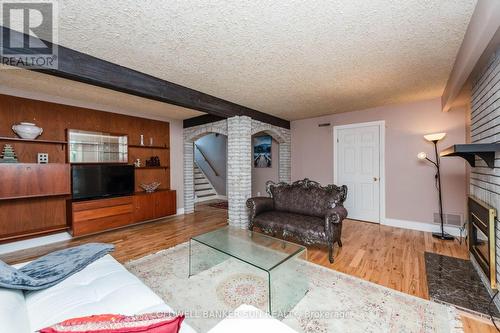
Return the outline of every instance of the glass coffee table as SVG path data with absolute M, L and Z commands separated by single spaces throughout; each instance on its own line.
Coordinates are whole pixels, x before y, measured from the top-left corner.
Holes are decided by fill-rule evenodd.
M 308 290 L 308 280 L 304 268 L 304 263 L 307 259 L 307 249 L 303 246 L 275 238 L 259 233 L 232 227 L 226 227 L 210 232 L 190 238 L 189 249 L 189 273 L 190 277 L 232 258 L 246 264 L 248 271 L 257 270 L 267 277 L 268 301 L 268 312 L 275 317 L 282 318 L 304 297 Z

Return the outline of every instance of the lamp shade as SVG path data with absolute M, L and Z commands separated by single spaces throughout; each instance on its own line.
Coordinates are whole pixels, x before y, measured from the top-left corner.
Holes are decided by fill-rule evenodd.
M 417 158 L 420 160 L 423 160 L 427 158 L 427 156 L 425 152 L 421 152 L 417 154 Z
M 434 134 L 430 134 L 424 135 L 424 137 L 425 139 L 432 142 L 437 141 L 439 141 L 443 139 L 446 135 L 446 133 L 432 133 Z

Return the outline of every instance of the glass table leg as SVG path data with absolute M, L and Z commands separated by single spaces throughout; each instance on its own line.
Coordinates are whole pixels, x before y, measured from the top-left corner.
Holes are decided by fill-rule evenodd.
M 269 271 L 269 310 L 271 315 L 278 319 L 283 319 L 305 295 L 308 291 L 308 277 L 304 270 L 304 263 L 307 259 L 307 250 L 304 250 L 293 257 L 277 266 Z
M 209 269 L 221 263 L 230 258 L 230 256 L 219 251 L 211 247 L 197 241 L 192 238 L 189 243 L 189 278 L 201 272 Z

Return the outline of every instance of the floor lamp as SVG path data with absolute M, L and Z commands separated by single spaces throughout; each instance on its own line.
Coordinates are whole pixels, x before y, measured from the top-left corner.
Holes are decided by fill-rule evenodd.
M 433 134 L 424 135 L 424 138 L 428 141 L 434 144 L 435 157 L 436 161 L 435 162 L 428 158 L 425 152 L 420 152 L 416 157 L 421 160 L 426 160 L 433 164 L 436 168 L 436 173 L 435 177 L 438 191 L 439 199 L 439 212 L 441 228 L 441 232 L 438 232 L 431 234 L 436 238 L 443 240 L 452 240 L 455 238 L 444 231 L 444 221 L 443 214 L 442 195 L 441 185 L 440 168 L 440 159 L 438 154 L 437 145 L 438 141 L 442 140 L 446 135 L 446 133 L 437 133 Z

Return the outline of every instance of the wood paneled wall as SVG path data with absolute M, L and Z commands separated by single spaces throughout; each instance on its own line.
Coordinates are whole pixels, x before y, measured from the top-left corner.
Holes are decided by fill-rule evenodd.
M 4 95 L 0 95 L 0 136 L 15 136 L 11 128 L 13 124 L 23 121 L 33 122 L 44 129 L 43 133 L 38 139 L 66 141 L 65 129 L 76 129 L 128 134 L 130 145 L 139 145 L 141 133 L 145 138 L 145 144 L 149 144 L 149 137 L 153 138 L 155 146 L 164 145 L 168 147 L 169 143 L 169 124 L 165 122 L 83 108 L 22 98 Z
M 64 143 L 33 143 L 18 141 L 9 141 L 0 139 L 0 151 L 7 142 L 12 145 L 21 163 L 36 163 L 37 152 L 49 153 L 49 163 L 68 163 L 67 155 L 66 134 L 66 129 L 76 129 L 128 135 L 129 151 L 129 164 L 133 163 L 135 159 L 140 158 L 144 166 L 145 160 L 153 156 L 159 156 L 163 168 L 140 169 L 136 171 L 136 191 L 141 191 L 140 184 L 155 181 L 162 182 L 161 189 L 170 189 L 170 176 L 169 123 L 165 122 L 71 106 L 11 96 L 0 94 L 0 137 L 17 137 L 10 127 L 20 122 L 32 122 L 43 129 L 43 134 L 37 140 L 47 140 L 60 141 Z M 66 206 L 66 200 L 71 199 L 67 196 L 55 197 L 7 200 L 0 200 L 0 242 L 28 236 L 59 231 L 67 225 Z M 140 134 L 144 135 L 144 143 L 148 146 L 152 137 L 154 148 L 133 147 L 140 145 Z

